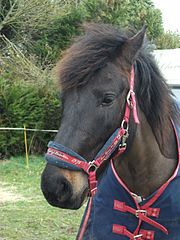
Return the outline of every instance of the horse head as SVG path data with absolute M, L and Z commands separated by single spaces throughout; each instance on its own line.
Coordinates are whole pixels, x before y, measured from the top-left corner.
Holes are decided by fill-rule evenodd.
M 65 150 L 67 154 L 72 151 L 71 157 L 74 153 L 78 153 L 74 157 L 85 159 L 87 163 L 93 160 L 99 151 L 111 136 L 121 125 L 124 117 L 128 94 L 130 90 L 130 82 L 132 71 L 132 65 L 135 70 L 135 94 L 139 96 L 138 100 L 137 111 L 142 121 L 149 116 L 149 120 L 157 138 L 163 149 L 163 140 L 158 137 L 159 132 L 154 125 L 154 117 L 160 109 L 161 96 L 155 92 L 159 87 L 158 85 L 152 86 L 150 72 L 145 70 L 155 66 L 149 63 L 150 54 L 147 54 L 145 62 L 142 50 L 145 44 L 145 27 L 136 34 L 129 32 L 121 32 L 114 27 L 106 25 L 91 24 L 86 27 L 86 31 L 84 35 L 76 39 L 75 43 L 66 51 L 64 56 L 61 61 L 57 64 L 58 76 L 60 82 L 62 99 L 63 111 L 61 125 L 54 141 L 59 146 L 65 146 Z M 75 168 L 70 168 L 56 165 L 48 162 L 42 174 L 41 188 L 46 199 L 51 205 L 62 208 L 75 209 L 80 208 L 88 196 L 89 190 L 88 176 L 86 172 Z M 134 121 L 134 115 L 133 110 L 129 117 L 129 126 L 126 153 L 128 152 L 132 145 L 137 130 L 137 125 Z M 155 96 L 160 98 L 159 102 L 155 102 L 150 93 L 154 91 Z M 102 166 L 97 172 L 98 178 L 104 169 Z M 158 72 L 157 68 L 155 67 L 152 74 Z M 142 79 L 148 79 L 144 86 Z M 141 77 L 137 81 L 138 73 Z M 152 108 L 155 110 L 149 114 Z M 50 148 L 54 149 L 53 143 Z M 165 89 L 163 93 L 170 90 Z M 160 86 L 160 91 L 164 88 Z M 159 84 L 158 80 L 155 84 Z M 147 105 L 143 103 L 147 101 Z M 164 80 L 161 84 L 164 85 Z M 57 154 L 64 154 L 58 152 Z

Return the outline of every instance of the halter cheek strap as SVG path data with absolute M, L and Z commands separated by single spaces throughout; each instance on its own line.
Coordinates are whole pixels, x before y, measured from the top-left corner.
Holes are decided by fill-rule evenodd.
M 88 174 L 89 178 L 89 184 L 91 195 L 94 195 L 95 190 L 97 181 L 96 178 L 96 172 L 98 168 L 102 165 L 102 163 L 110 159 L 112 154 L 116 152 L 116 156 L 122 154 L 126 149 L 126 142 L 129 135 L 128 131 L 129 125 L 130 114 L 131 110 L 132 110 L 135 123 L 139 124 L 138 114 L 137 116 L 136 100 L 134 90 L 134 67 L 132 67 L 130 79 L 129 83 L 130 89 L 127 95 L 126 100 L 125 111 L 123 119 L 120 126 L 111 136 L 96 156 L 93 161 L 89 162 L 77 153 L 70 149 L 58 143 L 54 142 L 49 142 L 48 147 L 47 153 L 46 153 L 45 157 L 48 163 L 54 165 L 58 167 L 76 171 L 84 170 L 83 171 Z
M 134 89 L 134 67 L 132 67 L 131 72 L 130 87 L 129 94 L 128 92 L 127 98 L 127 102 L 129 107 L 132 108 L 134 120 L 136 124 L 139 124 L 140 123 L 137 112 L 136 101 Z M 129 111 L 128 109 L 130 108 L 125 108 Z M 128 115 L 129 117 L 129 114 Z

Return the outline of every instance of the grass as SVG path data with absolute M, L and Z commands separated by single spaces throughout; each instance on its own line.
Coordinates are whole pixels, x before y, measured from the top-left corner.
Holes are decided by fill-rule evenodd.
M 84 209 L 74 211 L 70 210 L 65 210 L 51 207 L 46 201 L 43 196 L 40 189 L 40 176 L 45 163 L 42 157 L 31 157 L 30 162 L 29 169 L 26 169 L 23 157 L 13 158 L 7 161 L 0 162 L 0 181 L 7 190 L 9 188 L 14 189 L 14 193 L 20 194 L 26 199 L 15 202 L 6 202 L 0 205 L 0 240 L 42 240 L 74 240 L 76 235 Z

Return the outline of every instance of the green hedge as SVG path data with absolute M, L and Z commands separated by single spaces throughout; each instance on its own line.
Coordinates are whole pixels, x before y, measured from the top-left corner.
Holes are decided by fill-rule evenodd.
M 13 80 L 12 77 L 6 74 L 6 76 L 0 77 L 0 127 L 14 127 L 16 128 L 23 127 L 25 124 L 27 128 L 50 129 L 58 129 L 60 124 L 61 112 L 61 107 L 60 102 L 58 98 L 58 93 L 47 86 L 42 87 L 42 86 L 37 84 L 24 82 L 23 81 Z M 0 131 L 0 158 L 8 157 L 9 156 L 23 154 L 24 150 L 23 131 Z M 45 152 L 48 141 L 54 137 L 55 133 L 32 132 L 28 132 L 27 135 L 29 150 L 32 153 L 36 153 L 36 154 Z
M 114 24 L 119 26 L 123 28 L 128 26 L 139 30 L 145 23 L 148 27 L 148 35 L 151 40 L 154 40 L 158 37 L 163 34 L 162 19 L 160 10 L 156 9 L 153 5 L 150 0 L 138 0 L 140 1 L 128 0 L 110 1 L 104 0 L 82 0 L 77 2 L 77 6 L 72 0 L 72 4 L 68 4 L 63 8 L 59 12 L 49 24 L 44 28 L 40 29 L 36 33 L 31 35 L 31 45 L 26 44 L 27 51 L 32 53 L 37 56 L 38 60 L 42 66 L 47 66 L 52 63 L 54 64 L 60 56 L 62 51 L 68 46 L 73 37 L 79 35 L 81 32 L 80 26 L 85 22 L 93 22 Z
M 57 16 L 51 24 L 50 24 L 45 28 L 35 34 L 32 35 L 32 42 L 34 43 L 29 46 L 27 46 L 27 50 L 29 51 L 38 57 L 38 61 L 39 61 L 41 65 L 46 66 L 56 63 L 57 61 L 60 57 L 62 51 L 67 48 L 71 41 L 74 36 L 79 35 L 80 31 L 79 27 L 83 22 L 85 18 L 83 11 L 79 8 L 72 7 L 66 11 L 61 15 Z

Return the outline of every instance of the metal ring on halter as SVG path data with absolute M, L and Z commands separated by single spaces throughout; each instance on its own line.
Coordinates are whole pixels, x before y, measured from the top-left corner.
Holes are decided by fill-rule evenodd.
M 128 132 L 129 126 L 128 122 L 124 119 L 123 118 L 121 125 L 122 130 L 123 129 L 127 132 Z
M 87 173 L 92 172 L 96 172 L 98 168 L 99 167 L 95 165 L 94 162 L 94 161 L 90 162 L 89 161 L 89 166 L 87 170 Z
M 127 93 L 127 98 L 126 98 L 128 105 L 132 110 L 133 107 L 133 102 L 132 104 L 131 94 L 135 95 L 135 92 L 133 90 L 129 90 L 128 95 Z

